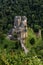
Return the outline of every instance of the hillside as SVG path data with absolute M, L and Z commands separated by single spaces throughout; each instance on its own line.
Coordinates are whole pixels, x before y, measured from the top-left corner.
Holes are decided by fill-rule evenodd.
M 5 38 L 3 41 L 3 43 L 0 43 L 0 65 L 24 65 L 25 62 L 25 65 L 28 65 L 26 64 L 31 65 L 31 64 L 34 65 L 43 65 L 43 43 L 41 38 L 38 38 L 38 40 L 32 29 L 28 28 L 28 38 L 26 38 L 26 42 L 25 46 L 27 47 L 29 51 L 27 55 L 26 55 L 21 47 L 20 43 L 18 42 L 20 41 L 14 40 L 16 41 L 12 41 Z M 33 38 L 35 39 L 35 44 L 32 44 L 31 46 L 30 39 Z M 18 59 L 19 59 L 19 60 L 18 61 Z

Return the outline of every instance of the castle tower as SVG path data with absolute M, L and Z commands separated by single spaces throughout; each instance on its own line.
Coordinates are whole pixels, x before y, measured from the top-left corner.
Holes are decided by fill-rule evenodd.
M 22 16 L 22 23 L 25 25 L 23 26 L 27 26 L 27 17 L 26 16 Z
M 23 43 L 25 43 L 25 39 L 27 36 L 27 17 L 25 16 L 15 16 L 14 24 L 15 32 L 16 32 L 18 37 L 19 37 L 20 40 L 20 37 L 23 41 Z
M 14 27 L 18 28 L 21 22 L 21 16 L 15 16 L 14 23 Z
M 21 33 L 21 39 L 22 37 L 23 41 L 24 44 L 27 36 L 27 17 L 26 16 L 22 16 L 21 19 L 22 24 L 24 29 L 23 30 Z

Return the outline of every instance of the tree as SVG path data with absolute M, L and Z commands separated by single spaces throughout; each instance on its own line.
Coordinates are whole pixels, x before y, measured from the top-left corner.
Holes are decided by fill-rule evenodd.
M 1 31 L 0 33 L 0 43 L 4 43 L 3 42 L 5 36 Z
M 31 45 L 35 44 L 35 39 L 33 38 L 30 39 L 30 43 Z
M 41 36 L 43 40 L 43 28 L 41 31 Z
M 34 29 L 33 27 L 35 33 L 38 33 L 39 31 L 40 26 L 38 25 L 34 25 Z

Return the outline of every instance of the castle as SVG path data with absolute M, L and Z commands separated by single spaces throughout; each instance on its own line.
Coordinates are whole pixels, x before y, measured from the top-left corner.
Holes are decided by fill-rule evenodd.
M 22 49 L 24 49 L 26 55 L 28 53 L 28 49 L 26 48 L 24 44 L 27 36 L 27 20 L 26 16 L 15 16 L 14 21 L 14 27 L 10 30 L 9 30 L 7 38 L 11 40 L 11 39 L 15 40 L 15 39 L 19 40 L 21 44 Z M 14 32 L 17 34 L 17 38 L 14 37 L 16 36 L 13 36 Z
M 16 34 L 17 32 L 18 39 L 22 39 L 23 43 L 25 43 L 25 40 L 27 36 L 27 20 L 26 16 L 15 16 L 14 23 L 14 27 Z

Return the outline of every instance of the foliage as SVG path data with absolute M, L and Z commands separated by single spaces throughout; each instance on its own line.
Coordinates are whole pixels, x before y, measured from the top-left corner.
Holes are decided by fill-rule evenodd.
M 32 45 L 35 44 L 35 39 L 33 37 L 30 41 L 31 46 Z
M 43 43 L 41 39 L 39 37 L 38 41 L 32 29 L 30 28 L 28 28 L 28 39 L 25 40 L 27 41 L 25 45 L 28 49 L 29 51 L 27 55 L 25 55 L 24 51 L 22 49 L 19 41 L 18 40 L 14 40 L 13 42 L 13 40 L 9 40 L 5 38 L 4 37 L 3 44 L 0 44 L 0 64 L 3 65 L 3 64 L 6 65 L 25 65 L 23 64 L 28 65 L 43 65 L 43 44 L 41 43 Z M 35 40 L 35 44 L 33 45 L 30 44 L 29 40 L 31 39 L 34 38 Z M 6 46 L 7 46 L 7 47 L 6 48 Z
M 41 32 L 42 40 L 43 38 L 43 30 L 42 28 Z
M 0 33 L 0 43 L 2 43 L 5 37 L 5 36 L 1 31 Z
M 21 16 L 23 15 L 27 16 L 28 22 L 28 26 L 33 27 L 35 26 L 33 25 L 38 25 L 43 28 L 43 7 L 42 3 L 43 1 L 41 0 L 42 1 L 38 0 L 33 1 L 35 0 L 24 0 L 26 1 L 22 0 L 0 0 L 0 30 L 2 30 L 6 32 L 7 34 L 8 29 L 11 27 L 12 28 L 14 24 L 14 16 L 18 15 L 22 15 Z
M 0 65 L 43 65 L 43 0 L 0 0 Z M 12 40 L 6 39 L 7 34 L 9 30 L 9 29 L 13 28 L 14 22 L 14 18 L 16 15 L 20 15 L 23 16 L 23 15 L 27 16 L 28 23 L 27 21 L 27 23 L 29 28 L 28 29 L 27 34 L 28 32 L 28 38 L 27 36 L 25 46 L 28 48 L 29 52 L 26 56 L 25 54 L 21 47 L 20 42 L 21 41 L 16 40 Z M 34 32 L 35 31 L 37 31 L 35 32 L 39 31 L 39 28 L 41 28 L 41 32 L 42 40 L 41 37 L 37 38 Z M 14 32 L 14 37 L 18 38 L 17 37 L 17 36 Z M 36 44 L 32 45 L 30 43 L 30 40 L 32 44 L 34 43 Z M 34 29 L 34 31 L 32 30 Z

